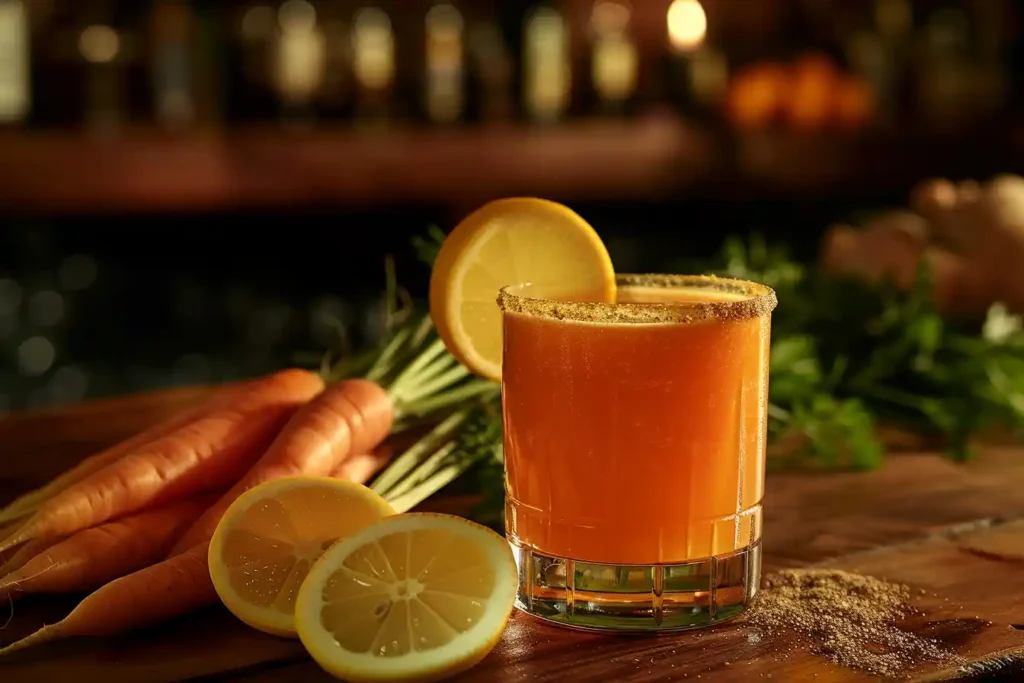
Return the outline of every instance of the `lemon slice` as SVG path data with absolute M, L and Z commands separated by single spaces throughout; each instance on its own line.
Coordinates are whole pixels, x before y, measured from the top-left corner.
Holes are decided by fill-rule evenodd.
M 300 586 L 313 564 L 328 547 L 340 538 L 344 538 L 395 512 L 386 502 L 368 488 L 352 482 L 321 477 L 293 477 L 272 481 L 247 491 L 228 508 L 217 528 L 209 547 L 209 565 L 212 582 L 223 604 L 242 621 L 259 630 L 276 635 L 295 637 L 294 604 Z
M 502 339 L 501 314 L 496 302 L 500 288 L 511 285 L 531 282 L 540 292 L 581 301 L 615 301 L 615 280 L 613 266 L 606 248 L 592 227 L 572 210 L 558 203 L 534 198 L 509 198 L 490 202 L 464 219 L 445 239 L 433 268 L 430 286 L 430 310 L 433 321 L 448 350 L 472 372 L 497 381 L 501 375 Z
M 296 625 L 301 641 L 318 664 L 334 676 L 355 683 L 375 681 L 437 681 L 467 670 L 485 657 L 499 641 L 512 610 L 518 582 L 515 561 L 506 540 L 489 529 L 455 516 L 425 513 L 411 513 L 388 517 L 334 546 L 322 556 L 303 583 L 296 605 Z

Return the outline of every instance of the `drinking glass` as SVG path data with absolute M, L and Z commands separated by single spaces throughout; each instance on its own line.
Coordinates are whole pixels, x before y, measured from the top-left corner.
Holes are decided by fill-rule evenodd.
M 545 291 L 529 284 L 506 287 L 500 292 L 504 340 L 502 376 L 506 487 L 506 531 L 519 565 L 518 609 L 544 619 L 576 628 L 621 631 L 662 631 L 708 626 L 742 613 L 753 597 L 759 584 L 771 313 L 776 304 L 775 292 L 762 284 L 709 276 L 619 275 L 616 304 L 573 300 L 573 292 Z

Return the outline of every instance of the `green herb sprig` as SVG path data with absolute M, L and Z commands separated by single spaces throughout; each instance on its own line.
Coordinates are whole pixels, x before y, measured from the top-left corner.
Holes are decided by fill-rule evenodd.
M 759 235 L 747 240 L 729 239 L 721 255 L 710 263 L 689 264 L 685 267 L 766 283 L 777 291 L 780 304 L 773 316 L 770 379 L 769 436 L 775 444 L 771 461 L 774 465 L 870 469 L 880 464 L 884 450 L 876 431 L 880 422 L 910 431 L 941 436 L 951 457 L 961 460 L 971 457 L 971 438 L 997 429 L 1024 433 L 1024 333 L 1020 319 L 998 304 L 991 309 L 984 324 L 958 323 L 945 319 L 932 303 L 931 274 L 922 266 L 910 291 L 901 291 L 889 282 L 879 287 L 805 268 L 791 259 L 784 249 L 768 246 Z

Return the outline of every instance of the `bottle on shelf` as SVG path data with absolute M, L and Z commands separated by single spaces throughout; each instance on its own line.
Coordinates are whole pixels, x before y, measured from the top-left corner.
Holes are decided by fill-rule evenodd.
M 908 0 L 875 0 L 870 9 L 870 19 L 863 28 L 852 31 L 845 44 L 846 58 L 852 69 L 868 86 L 875 102 L 876 115 L 881 123 L 890 125 L 896 122 L 900 111 L 900 101 L 906 73 L 905 67 L 913 28 L 913 10 Z
M 500 25 L 495 16 L 486 16 L 472 20 L 468 32 L 468 45 L 470 69 L 469 88 L 472 94 L 470 105 L 474 110 L 476 119 L 495 121 L 509 119 L 514 113 L 513 81 L 514 63 Z
M 226 60 L 228 71 L 226 79 L 226 106 L 228 119 L 235 123 L 266 122 L 275 119 L 278 114 L 277 96 L 274 89 L 272 72 L 277 20 L 274 7 L 266 0 L 257 0 L 240 7 L 230 20 L 230 41 L 229 56 Z
M 192 88 L 195 124 L 207 128 L 222 125 L 224 113 L 226 79 L 230 52 L 226 43 L 227 36 L 223 14 L 215 7 L 207 3 L 194 3 L 191 10 L 192 28 L 190 47 L 191 84 Z
M 719 108 L 725 97 L 729 81 L 729 67 L 726 55 L 713 44 L 708 35 L 708 19 L 703 5 L 697 0 L 674 0 L 669 7 L 666 17 L 666 25 L 670 47 L 669 90 L 677 104 L 690 114 L 706 114 Z
M 433 5 L 426 13 L 424 29 L 424 109 L 430 121 L 439 124 L 451 124 L 463 118 L 466 98 L 464 32 L 464 17 L 455 5 L 443 1 Z
M 395 34 L 390 17 L 380 6 L 369 6 L 359 9 L 355 15 L 352 30 L 352 47 L 353 69 L 356 90 L 355 99 L 355 117 L 362 122 L 377 122 L 385 120 L 391 113 L 396 77 Z
M 620 114 L 628 110 L 636 92 L 638 75 L 638 57 L 636 44 L 630 33 L 631 9 L 629 5 L 618 0 L 597 0 L 592 7 L 589 23 L 591 86 L 600 110 L 605 113 Z
M 322 0 L 317 5 L 321 28 L 324 38 L 324 65 L 322 81 L 317 107 L 320 117 L 325 120 L 335 121 L 347 118 L 351 115 L 352 72 L 351 8 L 346 0 Z
M 1007 66 L 1004 55 L 1007 27 L 1013 25 L 1008 16 L 1008 7 L 1004 0 L 977 0 L 974 4 L 978 60 L 977 89 L 976 98 L 981 116 L 992 116 L 1003 110 L 1006 105 L 1009 95 Z
M 192 62 L 193 57 L 194 23 L 191 5 L 185 0 L 156 0 L 151 11 L 152 50 L 150 66 L 152 94 L 156 120 L 161 127 L 176 130 L 186 129 L 194 123 L 196 118 L 196 105 L 193 78 L 194 68 Z
M 29 116 L 31 107 L 30 27 L 27 4 L 22 0 L 0 0 L 0 126 L 17 126 L 23 124 Z
M 522 56 L 522 93 L 524 110 L 527 118 L 533 122 L 545 124 L 556 122 L 566 114 L 570 104 L 572 81 L 568 24 L 562 12 L 551 4 L 543 4 L 534 8 L 527 14 L 524 25 Z
M 308 127 L 314 121 L 316 100 L 323 82 L 326 52 L 325 37 L 319 26 L 316 8 L 306 0 L 286 0 L 280 6 L 277 13 L 278 28 L 274 56 L 274 83 L 281 103 L 281 114 L 284 124 L 289 127 Z
M 959 8 L 951 6 L 935 10 L 928 18 L 922 30 L 919 46 L 916 89 L 918 100 L 918 113 L 931 127 L 940 132 L 952 132 L 968 124 L 974 105 L 971 96 L 975 72 L 970 53 L 971 27 L 967 14 Z
M 84 9 L 76 42 L 78 57 L 84 65 L 84 93 L 83 116 L 84 124 L 90 132 L 101 135 L 111 134 L 124 124 L 128 114 L 129 101 L 127 68 L 133 57 L 132 37 L 118 24 L 114 3 L 110 2 L 97 2 Z

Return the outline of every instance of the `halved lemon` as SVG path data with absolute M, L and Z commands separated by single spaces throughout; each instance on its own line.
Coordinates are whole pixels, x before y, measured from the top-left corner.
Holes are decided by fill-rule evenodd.
M 526 282 L 537 286 L 537 291 L 556 292 L 580 300 L 613 302 L 615 294 L 615 278 L 612 263 L 606 248 L 592 227 L 571 209 L 555 202 L 533 198 L 509 198 L 490 202 L 464 219 L 445 239 L 433 268 L 430 286 L 430 310 L 433 321 L 448 350 L 472 372 L 497 381 L 501 376 L 502 339 L 501 314 L 496 302 L 500 288 Z
M 409 513 L 386 518 L 330 548 L 315 565 L 302 585 L 296 605 L 296 625 L 301 641 L 318 664 L 334 676 L 355 683 L 375 681 L 438 681 L 468 669 L 484 658 L 500 640 L 512 609 L 517 588 L 517 569 L 507 541 L 493 531 L 456 516 L 425 513 Z
M 241 620 L 256 629 L 276 635 L 295 637 L 294 607 L 299 588 L 313 564 L 327 548 L 340 538 L 345 538 L 395 512 L 379 495 L 366 487 L 352 482 L 322 477 L 303 476 L 275 480 L 247 491 L 228 508 L 217 528 L 209 547 L 209 565 L 212 582 L 223 604 Z

